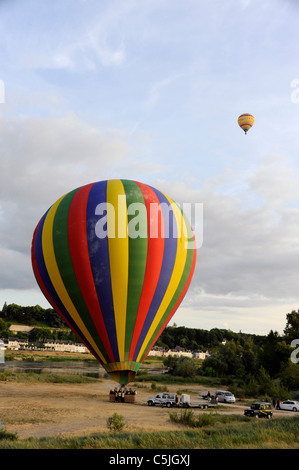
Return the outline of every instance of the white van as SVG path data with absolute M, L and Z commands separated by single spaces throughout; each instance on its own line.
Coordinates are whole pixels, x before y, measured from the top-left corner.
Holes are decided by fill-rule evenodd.
M 218 390 L 218 391 L 215 392 L 215 398 L 219 399 L 218 400 L 218 402 L 231 403 L 235 403 L 235 397 L 231 392 Z

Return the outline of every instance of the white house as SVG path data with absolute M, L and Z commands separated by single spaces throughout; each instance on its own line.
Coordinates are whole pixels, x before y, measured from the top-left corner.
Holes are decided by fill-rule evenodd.
M 177 357 L 183 356 L 192 358 L 193 356 L 192 352 L 184 350 L 184 349 L 177 346 L 175 349 L 165 351 L 163 348 L 155 347 L 149 352 L 148 356 L 164 357 L 173 356 L 179 356 Z
M 88 351 L 84 344 L 78 343 L 72 343 L 65 341 L 48 340 L 41 345 L 34 343 L 29 343 L 27 339 L 9 338 L 4 340 L 4 344 L 5 348 L 12 350 L 16 350 L 30 348 L 38 348 L 38 349 L 42 346 L 43 348 L 50 349 L 54 351 L 68 352 L 81 353 L 87 353 Z
M 71 343 L 66 341 L 52 340 L 48 340 L 43 343 L 44 347 L 55 351 L 66 352 L 82 353 L 86 353 L 89 351 L 88 350 L 84 344 L 80 343 Z
M 18 350 L 21 348 L 27 347 L 28 345 L 28 340 L 24 339 L 10 338 L 4 340 L 3 339 L 5 348 L 13 350 Z
M 210 356 L 210 354 L 207 350 L 206 352 L 200 351 L 194 351 L 193 354 L 193 358 L 198 359 L 202 359 L 204 360 L 205 358 Z

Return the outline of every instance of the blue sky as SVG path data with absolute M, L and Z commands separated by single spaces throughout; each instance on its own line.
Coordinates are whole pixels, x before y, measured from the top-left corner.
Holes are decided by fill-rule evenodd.
M 266 335 L 272 328 L 282 333 L 288 312 L 298 308 L 299 224 L 298 154 L 299 138 L 299 7 L 295 0 L 123 0 L 26 0 L 2 1 L 0 5 L 0 79 L 5 88 L 0 104 L 0 302 L 48 306 L 37 286 L 31 269 L 30 252 L 32 233 L 41 215 L 63 194 L 83 184 L 110 178 L 129 178 L 153 185 L 177 201 L 203 204 L 203 244 L 199 249 L 196 270 L 190 289 L 171 323 L 207 329 L 217 327 Z M 246 137 L 237 124 L 238 115 L 246 112 L 252 113 L 257 121 Z

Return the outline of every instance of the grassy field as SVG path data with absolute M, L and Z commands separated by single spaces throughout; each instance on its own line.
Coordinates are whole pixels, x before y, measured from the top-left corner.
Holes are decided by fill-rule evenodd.
M 61 437 L 51 438 L 31 438 L 20 440 L 13 435 L 0 431 L 0 449 L 299 449 L 298 429 L 299 421 L 297 417 L 274 419 L 270 421 L 236 419 L 236 417 L 227 417 L 224 423 L 222 419 L 215 419 L 214 423 L 208 422 L 199 428 L 186 430 L 181 430 L 178 424 L 178 431 L 142 433 L 126 432 L 93 434 L 88 436 L 65 438 Z
M 46 437 L 31 437 L 20 439 L 17 433 L 9 432 L 0 424 L 0 449 L 121 449 L 299 449 L 299 413 L 286 417 L 276 417 L 271 420 L 254 419 L 235 414 L 229 414 L 230 410 L 220 410 L 208 412 L 195 416 L 192 410 L 174 410 L 168 411 L 170 420 L 177 429 L 170 431 L 149 431 L 145 430 L 136 432 L 125 425 L 123 430 L 115 432 L 108 430 L 87 435 Z M 84 384 L 88 382 L 101 382 L 100 379 L 88 377 L 77 374 L 64 374 L 21 372 L 4 371 L 0 373 L 0 385 L 6 382 L 20 382 L 26 384 L 41 382 L 41 383 L 64 384 L 69 388 L 76 384 Z M 30 357 L 34 360 L 55 360 L 52 354 L 41 354 Z M 27 355 L 18 354 L 18 360 L 27 359 Z M 168 378 L 164 376 L 165 384 L 159 381 L 159 386 L 165 386 Z M 187 389 L 188 385 L 184 380 L 184 385 Z M 68 355 L 63 358 L 68 360 Z M 77 360 L 82 360 L 80 355 Z M 72 360 L 76 359 L 72 355 Z M 145 386 L 140 383 L 140 387 Z

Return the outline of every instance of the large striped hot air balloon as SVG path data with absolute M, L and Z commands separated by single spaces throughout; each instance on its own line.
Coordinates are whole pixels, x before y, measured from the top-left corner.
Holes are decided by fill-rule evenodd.
M 78 188 L 61 197 L 42 217 L 35 230 L 32 243 L 32 265 L 37 282 L 48 301 L 78 336 L 114 380 L 123 385 L 133 380 L 139 367 L 180 304 L 190 284 L 196 261 L 195 239 L 190 225 L 181 209 L 167 195 L 147 185 L 129 180 L 108 180 L 89 184 Z
M 245 134 L 247 134 L 248 130 L 252 127 L 255 121 L 255 117 L 250 114 L 243 114 L 239 116 L 238 121 L 239 126 L 244 130 Z

